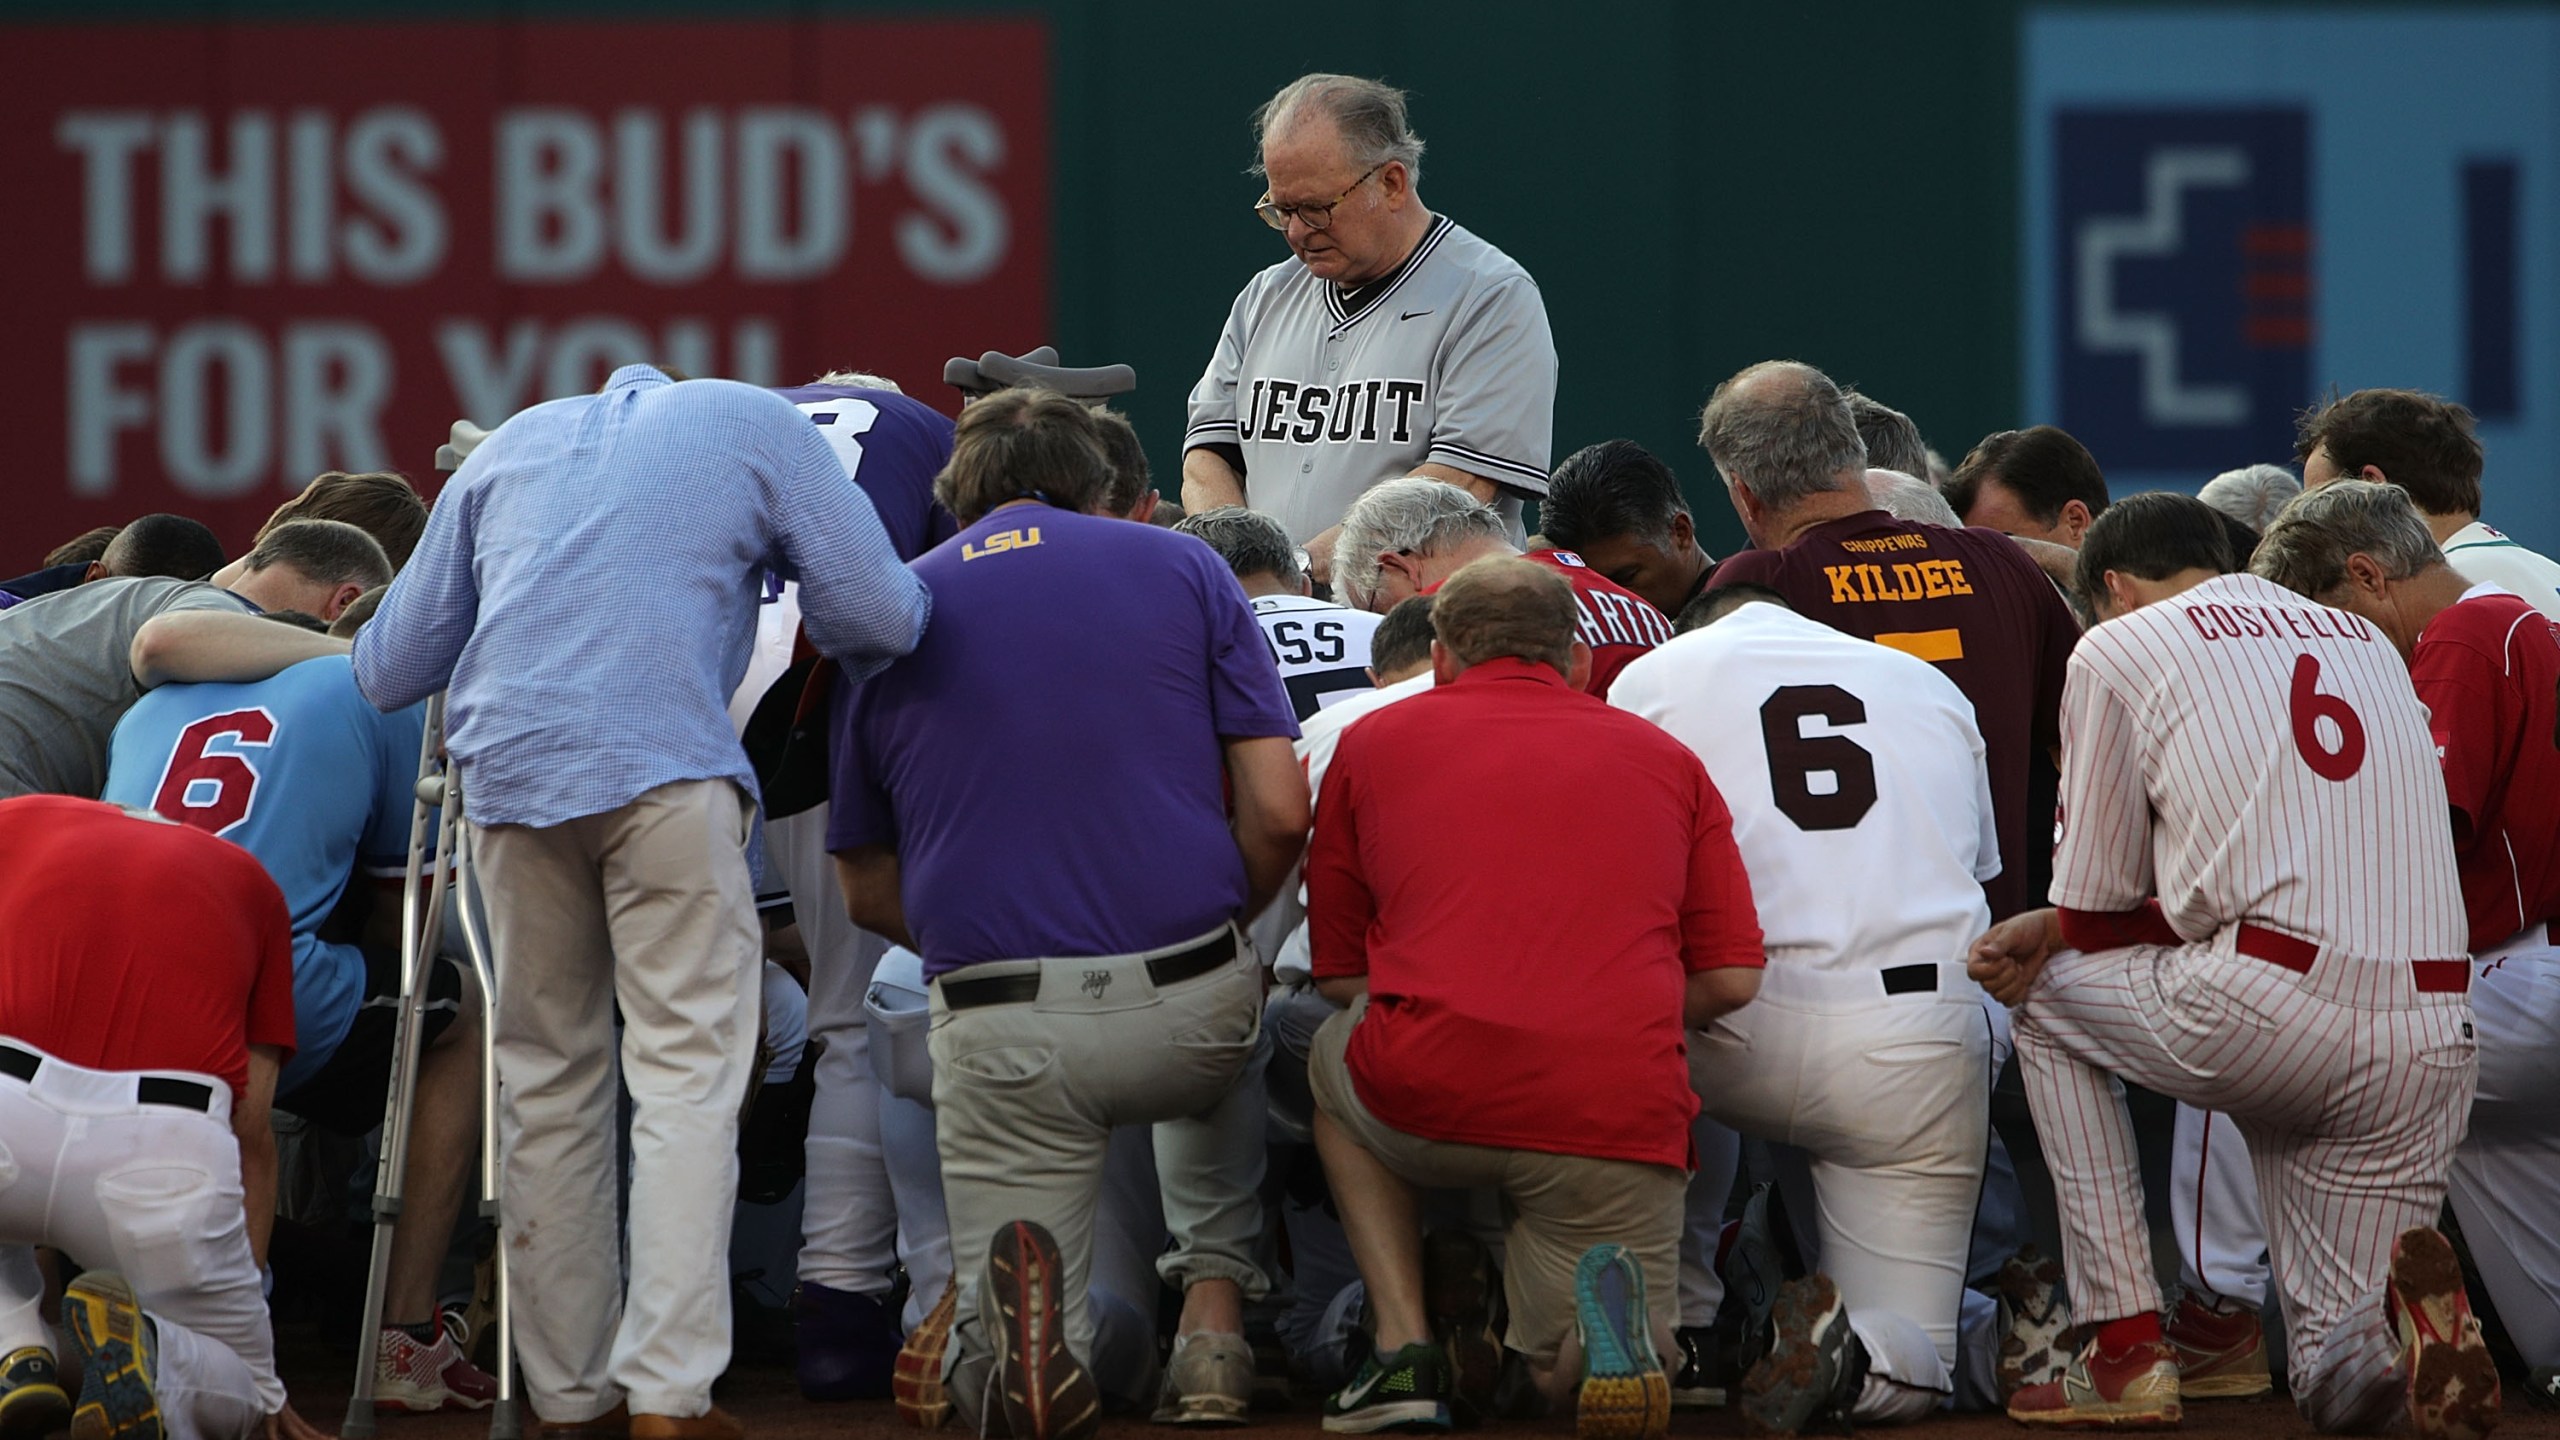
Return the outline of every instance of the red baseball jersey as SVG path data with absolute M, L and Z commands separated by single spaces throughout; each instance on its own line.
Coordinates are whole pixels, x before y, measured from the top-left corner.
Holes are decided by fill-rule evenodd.
M 2485 586 L 2474 588 L 2425 627 L 2411 656 L 2410 669 L 2416 692 L 2428 709 L 2453 815 L 2453 831 L 2472 952 L 2494 949 L 2529 925 L 2560 917 L 2560 629 L 2514 593 Z
M 1549 549 L 1531 552 L 1523 557 L 1558 570 L 1574 585 L 1579 622 L 1578 636 L 1592 651 L 1592 668 L 1586 692 L 1606 699 L 1619 671 L 1640 655 L 1673 637 L 1672 627 L 1662 613 L 1634 593 L 1596 573 L 1575 552 Z
M 75 1065 L 107 1071 L 178 1070 L 219 1077 L 240 1097 L 246 1085 L 249 1045 L 294 1046 L 291 921 L 281 892 L 253 854 L 201 831 L 83 798 L 31 796 L 0 801 L 0 907 L 0 1035 L 12 1036 Z
M 2030 813 L 2031 779 L 2056 740 L 2065 664 L 2080 633 L 2076 620 L 2047 577 L 2009 537 L 1986 529 L 1952 529 L 1899 520 L 1878 509 L 1813 526 L 1781 550 L 1743 551 L 1721 562 L 1708 588 L 1749 582 L 1778 592 L 1801 614 L 1936 664 L 1971 700 L 1985 744 L 2003 869 L 1983 886 L 1995 920 L 2043 902 L 2034 890 L 2051 843 L 2048 815 Z
M 2461 885 L 2445 816 L 2446 792 L 2424 710 L 2395 649 L 2375 626 L 2247 574 L 2220 577 L 2091 629 L 2070 658 L 2062 719 L 2062 825 L 2052 893 L 2056 905 L 2087 912 L 2131 912 L 2154 895 L 2176 936 L 2199 943 L 2246 919 L 2361 962 L 2449 959 L 2467 952 Z M 2370 964 L 2370 990 L 2347 976 L 2345 994 L 2388 999 L 2387 964 Z

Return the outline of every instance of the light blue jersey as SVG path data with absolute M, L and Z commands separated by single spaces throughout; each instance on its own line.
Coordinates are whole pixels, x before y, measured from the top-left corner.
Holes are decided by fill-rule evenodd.
M 112 738 L 104 799 L 163 815 L 231 841 L 254 853 L 283 892 L 292 915 L 296 1052 L 280 1078 L 279 1093 L 289 1092 L 318 1072 L 346 1036 L 366 993 L 366 965 L 358 947 L 322 942 L 317 934 L 358 868 L 393 876 L 404 869 L 423 724 L 423 704 L 383 715 L 358 693 L 346 655 L 311 659 L 257 684 L 167 684 L 144 695 L 123 717 Z

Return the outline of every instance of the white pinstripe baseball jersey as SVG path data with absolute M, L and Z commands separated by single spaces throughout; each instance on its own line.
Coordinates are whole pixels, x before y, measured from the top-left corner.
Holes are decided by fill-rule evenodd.
M 1295 542 L 1303 543 L 1336 524 L 1363 491 L 1432 462 L 1488 478 L 1506 487 L 1499 505 L 1520 544 L 1521 496 L 1541 496 L 1547 487 L 1558 360 L 1538 286 L 1512 258 L 1445 217 L 1436 217 L 1410 257 L 1386 276 L 1350 292 L 1312 273 L 1294 256 L 1261 272 L 1239 293 L 1205 372 L 1190 394 L 1186 448 L 1236 446 L 1241 453 L 1249 504 L 1277 519 Z
M 2081 641 L 2068 666 L 2062 717 L 2063 811 L 2052 896 L 2061 907 L 2094 912 L 2130 911 L 2155 894 L 2177 934 L 2196 942 L 2247 919 L 2364 960 L 2459 958 L 2467 952 L 2465 915 L 2447 823 L 2447 795 L 2426 716 L 2398 654 L 2378 628 L 2250 575 L 2230 575 L 2097 626 Z
M 2560 621 L 2560 563 L 2525 547 L 2498 530 L 2476 520 L 2447 537 L 2441 547 L 2448 562 L 2460 575 L 2476 584 L 2493 584 L 2509 589 L 2554 621 Z

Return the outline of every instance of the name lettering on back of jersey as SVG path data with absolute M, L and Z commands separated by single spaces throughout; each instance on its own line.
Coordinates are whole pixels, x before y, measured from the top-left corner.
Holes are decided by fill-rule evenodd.
M 2378 633 L 2366 620 L 2346 612 L 2324 608 L 2298 608 L 2214 603 L 2183 606 L 2183 612 L 2202 637 L 2211 641 L 2245 638 L 2265 638 L 2307 640 L 2313 638 L 2350 639 L 2370 643 Z
M 1243 432 L 1248 440 L 1299 444 L 1373 442 L 1408 444 L 1414 439 L 1413 415 L 1428 393 L 1424 381 L 1383 379 L 1350 382 L 1330 387 L 1273 379 L 1256 379 L 1244 412 Z
M 963 563 L 1013 550 L 1029 548 L 1043 544 L 1040 529 L 1034 526 L 990 534 L 981 541 L 964 543 Z
M 1932 599 L 1975 593 L 1960 560 L 1949 558 L 1885 564 L 1865 563 L 1823 566 L 1833 604 Z
M 1671 637 L 1670 626 L 1658 610 L 1633 597 L 1605 592 L 1575 591 L 1575 604 L 1579 615 L 1578 634 L 1586 645 L 1595 648 L 1610 645 L 1650 647 L 1667 642 Z

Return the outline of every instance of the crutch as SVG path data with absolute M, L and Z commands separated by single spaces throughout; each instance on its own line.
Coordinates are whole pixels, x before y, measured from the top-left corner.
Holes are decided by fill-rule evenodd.
M 500 1239 L 493 1247 L 492 1278 L 496 1332 L 494 1380 L 496 1387 L 489 1432 L 491 1440 L 520 1440 L 521 1420 L 515 1389 L 508 1247 L 503 1241 L 498 1136 L 498 1079 L 495 1055 L 495 979 L 493 954 L 482 927 L 477 897 L 477 861 L 469 827 L 458 827 L 454 852 L 457 911 L 473 973 L 483 999 L 481 1059 L 482 1135 L 481 1212 Z M 448 771 L 447 801 L 456 814 L 462 809 L 459 771 Z
M 400 1214 L 429 967 L 439 952 L 447 893 L 457 899 L 483 1002 L 483 1213 L 494 1217 L 497 1209 L 495 1174 L 493 983 L 462 881 L 460 779 L 440 758 L 445 698 L 439 694 L 427 702 L 403 892 L 400 1004 L 396 1016 L 394 1051 L 371 1214 L 374 1226 L 356 1376 L 342 1433 L 351 1440 L 367 1440 L 375 1434 L 374 1389 L 393 1228 Z M 513 1395 L 504 1247 L 499 1245 L 494 1265 L 500 1353 L 491 1431 L 494 1440 L 515 1440 L 519 1425 Z M 435 836 L 432 873 L 426 842 Z

